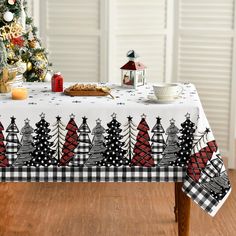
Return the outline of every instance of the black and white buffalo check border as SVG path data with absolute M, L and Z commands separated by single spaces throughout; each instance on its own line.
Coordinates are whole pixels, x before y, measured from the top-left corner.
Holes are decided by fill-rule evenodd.
M 203 189 L 199 184 L 195 182 L 188 176 L 187 175 L 183 184 L 183 192 L 184 192 L 197 203 L 200 207 L 206 211 L 211 214 L 212 213 L 214 208 L 216 208 L 219 203 L 219 202 L 210 195 L 210 193 Z
M 0 182 L 183 182 L 186 176 L 186 168 L 180 167 L 145 167 L 52 167 L 31 167 L 24 166 L 20 167 L 16 167 L 0 168 Z

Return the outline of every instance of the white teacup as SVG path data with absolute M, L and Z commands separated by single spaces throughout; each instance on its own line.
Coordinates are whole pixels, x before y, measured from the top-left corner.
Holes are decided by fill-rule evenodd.
M 183 92 L 183 88 L 180 84 L 176 83 L 161 83 L 159 84 L 153 85 L 153 89 L 156 97 L 161 100 L 167 100 L 176 98 Z

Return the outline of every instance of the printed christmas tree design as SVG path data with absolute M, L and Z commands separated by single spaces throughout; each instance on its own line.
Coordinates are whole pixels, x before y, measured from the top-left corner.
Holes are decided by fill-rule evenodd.
M 4 128 L 1 122 L 0 123 L 0 167 L 7 167 L 9 164 L 9 162 L 6 156 L 6 148 L 4 142 L 5 139 L 3 133 Z
M 175 120 L 173 119 L 171 120 L 170 121 L 170 125 L 166 131 L 167 136 L 168 135 L 166 143 L 166 147 L 163 153 L 163 157 L 159 163 L 158 165 L 164 165 L 168 166 L 169 165 L 178 158 L 178 155 L 177 155 L 180 150 L 179 143 L 179 139 L 177 135 L 179 133 L 179 129 L 175 126 Z
M 65 138 L 65 142 L 63 146 L 62 153 L 62 157 L 61 157 L 59 165 L 62 166 L 66 166 L 71 160 L 75 155 L 75 150 L 78 145 L 78 133 L 77 135 L 78 128 L 75 122 L 75 117 L 73 114 L 70 116 L 70 120 L 66 127 L 67 133 Z
M 203 188 L 211 194 L 214 198 L 218 200 L 222 200 L 226 194 L 227 194 L 230 189 L 230 184 L 226 171 L 224 167 L 223 161 L 220 156 L 219 154 L 215 154 L 207 163 L 207 164 L 205 168 L 201 170 L 201 176 L 199 180 L 198 181 Z
M 89 152 L 89 158 L 86 162 L 85 165 L 88 166 L 96 166 L 98 162 L 102 161 L 104 157 L 104 155 L 103 155 L 106 149 L 105 144 L 105 137 L 104 139 L 105 128 L 101 125 L 101 121 L 99 118 L 96 122 L 96 126 L 92 131 L 92 135 L 94 135 L 94 137 L 92 141 L 92 147 Z
M 126 151 L 125 157 L 131 162 L 133 154 L 133 151 L 135 144 L 136 141 L 135 136 L 136 127 L 134 123 L 133 124 L 133 119 L 130 115 L 128 118 L 128 121 L 125 126 L 124 135 L 124 139 L 125 145 L 124 147 L 127 152 Z
M 16 118 L 15 117 L 11 117 L 11 123 L 8 127 L 6 131 L 8 133 L 6 139 L 6 154 L 9 161 L 9 164 L 12 165 L 15 161 L 17 158 L 17 154 L 20 147 L 20 143 L 18 137 L 18 135 L 19 131 L 15 123 Z
M 58 164 L 59 162 L 62 154 L 62 150 L 65 138 L 64 131 L 65 133 L 65 125 L 62 123 L 60 115 L 55 118 L 57 119 L 56 123 L 52 126 L 54 127 L 52 131 L 53 135 L 52 134 L 53 140 L 53 144 L 55 144 L 51 147 L 55 150 L 54 158 L 58 160 Z
M 35 149 L 34 147 L 34 143 L 32 134 L 34 133 L 34 129 L 30 126 L 29 121 L 28 119 L 25 120 L 25 124 L 24 126 L 21 130 L 22 139 L 21 140 L 21 146 L 17 154 L 18 156 L 16 160 L 13 164 L 15 166 L 21 166 L 25 164 L 32 159 L 32 154 Z
M 181 128 L 180 133 L 183 134 L 179 137 L 180 141 L 180 148 L 181 148 L 178 154 L 178 159 L 172 164 L 175 165 L 183 167 L 187 166 L 191 153 L 191 152 L 193 145 L 195 129 L 195 125 L 190 119 L 190 115 L 191 114 L 187 113 L 185 122 L 181 124 L 182 130 Z
M 138 166 L 151 167 L 155 166 L 154 159 L 152 158 L 151 151 L 151 146 L 149 142 L 150 140 L 149 134 L 148 133 L 149 127 L 146 121 L 146 117 L 147 116 L 143 115 L 140 123 L 137 128 L 139 131 L 136 140 L 137 141 L 134 147 L 134 155 L 132 160 L 131 161 L 131 165 L 134 166 Z
M 115 166 L 117 167 L 123 165 L 129 165 L 129 161 L 125 158 L 126 151 L 122 148 L 124 147 L 124 142 L 121 141 L 123 137 L 121 134 L 122 130 L 123 129 L 120 129 L 121 124 L 117 121 L 116 117 L 116 113 L 112 115 L 112 120 L 111 122 L 107 124 L 108 128 L 107 130 L 108 136 L 105 137 L 106 141 L 106 145 L 107 149 L 104 153 L 104 159 L 100 162 L 97 164 L 100 165 L 109 167 L 111 166 Z
M 211 130 L 207 128 L 204 132 L 200 134 L 195 136 L 199 138 L 196 140 L 195 138 L 195 142 L 194 145 L 192 149 L 194 154 L 192 154 L 189 160 L 187 172 L 190 177 L 195 181 L 198 182 L 199 179 L 201 175 L 201 171 L 205 168 L 208 162 L 212 157 L 214 152 L 216 152 L 218 149 L 217 145 L 215 141 L 212 141 L 208 142 L 207 139 L 207 135 L 210 131 Z
M 74 156 L 71 160 L 69 164 L 71 166 L 84 166 L 85 162 L 88 160 L 89 156 L 89 152 L 91 148 L 91 141 L 89 137 L 89 133 L 91 133 L 91 132 L 87 124 L 87 118 L 85 117 L 83 117 L 83 121 L 81 126 L 80 126 L 78 130 L 79 134 L 78 140 L 77 155 Z
M 36 135 L 34 138 L 34 141 L 35 149 L 32 154 L 32 159 L 28 162 L 27 163 L 28 166 L 40 167 L 41 166 L 47 167 L 53 165 L 57 165 L 57 160 L 53 158 L 54 152 L 51 147 L 53 146 L 53 142 L 48 141 L 53 137 L 49 134 L 51 130 L 49 128 L 50 124 L 45 120 L 45 114 L 43 113 L 40 115 L 41 119 L 37 124 L 36 122 L 36 127 L 35 131 Z
M 161 160 L 163 156 L 162 154 L 166 146 L 165 141 L 163 135 L 165 132 L 161 124 L 161 118 L 159 117 L 155 118 L 157 119 L 156 123 L 151 132 L 153 133 L 153 135 L 151 139 L 152 143 L 151 148 L 152 146 L 152 151 L 153 157 L 157 165 L 157 163 Z

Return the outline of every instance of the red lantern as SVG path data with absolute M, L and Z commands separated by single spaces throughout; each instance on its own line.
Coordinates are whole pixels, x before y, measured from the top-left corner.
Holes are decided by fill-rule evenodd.
M 56 73 L 55 73 L 52 78 L 51 82 L 52 88 L 52 92 L 63 92 L 63 78 L 60 72 Z

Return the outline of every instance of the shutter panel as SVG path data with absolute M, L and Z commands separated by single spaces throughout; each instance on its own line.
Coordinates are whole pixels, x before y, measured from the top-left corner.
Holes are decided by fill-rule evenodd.
M 162 0 L 158 1 L 154 0 L 149 0 L 148 2 L 131 0 L 116 0 L 115 5 L 115 31 L 115 48 L 113 57 L 115 61 L 114 64 L 116 73 L 113 74 L 114 78 L 111 79 L 116 82 L 120 82 L 120 67 L 127 62 L 126 54 L 128 50 L 133 49 L 141 56 L 140 61 L 144 63 L 147 67 L 147 79 L 149 82 L 160 81 L 164 81 L 165 71 L 166 26 L 166 18 L 167 0 Z
M 53 63 L 53 68 L 62 72 L 67 81 L 83 81 L 87 82 L 92 81 L 99 81 L 100 45 L 100 0 L 69 0 L 65 1 L 47 0 L 46 3 L 47 16 L 46 23 L 47 21 L 46 33 L 47 37 L 46 41 L 47 47 L 50 52 L 50 59 Z
M 229 157 L 229 153 L 232 153 L 233 148 L 230 144 L 232 136 L 232 131 L 230 130 L 231 106 L 232 73 L 233 53 L 234 46 L 233 41 L 234 9 L 234 0 L 178 0 L 178 25 L 176 25 L 177 45 L 177 57 L 176 68 L 177 80 L 183 82 L 190 82 L 195 84 L 198 90 L 202 102 L 211 126 L 214 131 L 215 137 L 218 141 L 224 155 Z

